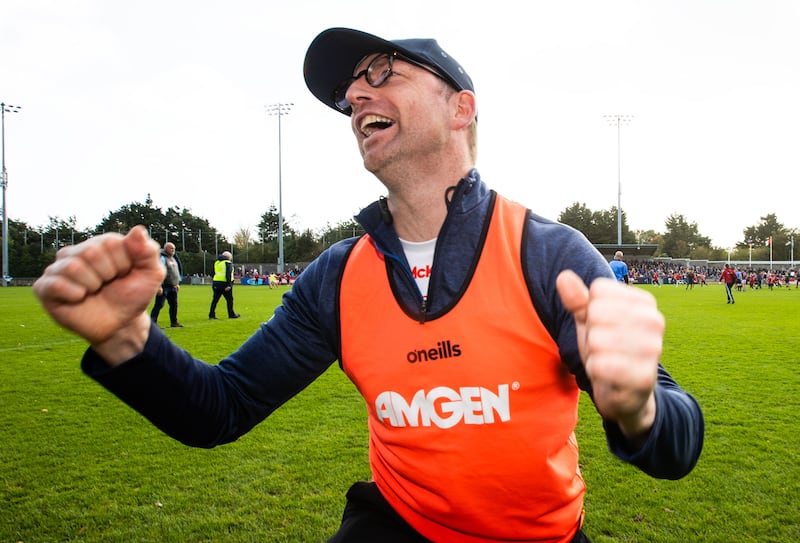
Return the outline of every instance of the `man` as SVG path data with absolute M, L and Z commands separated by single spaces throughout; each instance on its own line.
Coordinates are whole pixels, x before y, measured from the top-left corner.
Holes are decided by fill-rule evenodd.
M 623 251 L 616 251 L 614 258 L 610 263 L 610 266 L 618 282 L 619 281 L 628 284 L 629 282 L 628 268 L 626 263 L 623 260 Z
M 220 297 L 224 297 L 226 302 L 228 318 L 235 319 L 241 316 L 234 311 L 234 301 L 232 292 L 233 284 L 233 274 L 232 255 L 229 251 L 225 251 L 218 256 L 214 266 L 214 274 L 212 282 L 212 290 L 213 294 L 209 312 L 209 320 L 218 320 L 215 313 L 216 307 Z
M 659 363 L 665 323 L 650 293 L 616 283 L 605 259 L 574 229 L 540 217 L 489 190 L 475 169 L 477 103 L 472 81 L 462 67 L 433 40 L 386 40 L 354 30 L 330 28 L 315 38 L 307 53 L 303 72 L 311 92 L 326 105 L 349 116 L 365 167 L 383 183 L 389 193 L 358 214 L 367 235 L 331 246 L 299 276 L 272 317 L 235 352 L 216 364 L 199 363 L 141 317 L 142 299 L 124 294 L 161 281 L 146 230 L 138 226 L 125 236 L 110 234 L 64 250 L 34 287 L 44 306 L 58 322 L 90 342 L 82 369 L 137 409 L 165 432 L 189 445 L 209 447 L 237 439 L 337 361 L 365 398 L 369 418 L 371 482 L 355 483 L 349 491 L 340 529 L 328 543 L 364 541 L 453 543 L 513 541 L 564 542 L 588 541 L 582 530 L 584 489 L 574 434 L 580 388 L 590 394 L 602 419 L 611 452 L 653 476 L 677 479 L 690 472 L 700 455 L 704 429 L 700 408 Z M 431 271 L 415 279 L 406 252 L 418 249 L 413 266 Z M 101 323 L 88 324 L 80 317 L 97 312 L 110 313 Z
M 728 304 L 736 304 L 732 293 L 737 280 L 736 273 L 730 264 L 725 264 L 724 268 L 720 274 L 720 281 L 725 285 Z
M 692 289 L 695 282 L 695 271 L 691 268 L 687 268 L 686 273 L 685 271 L 686 290 Z
M 153 307 L 150 314 L 151 319 L 154 324 L 157 324 L 160 311 L 163 307 L 166 301 L 169 306 L 170 327 L 183 327 L 178 320 L 178 292 L 182 278 L 182 266 L 179 258 L 175 250 L 175 245 L 171 242 L 166 242 L 161 253 L 161 262 L 166 271 L 164 279 L 157 291 Z

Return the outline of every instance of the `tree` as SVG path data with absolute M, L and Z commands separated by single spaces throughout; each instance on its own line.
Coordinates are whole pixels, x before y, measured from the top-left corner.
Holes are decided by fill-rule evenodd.
M 594 214 L 585 204 L 574 202 L 571 206 L 565 209 L 558 217 L 558 221 L 573 227 L 583 233 L 588 237 L 588 233 L 592 232 L 594 227 Z
M 321 248 L 324 249 L 329 247 L 339 241 L 364 234 L 364 230 L 356 220 L 351 219 L 347 221 L 342 221 L 333 225 L 328 224 L 321 234 L 320 238 Z
M 743 230 L 744 239 L 735 246 L 740 249 L 749 249 L 752 244 L 752 255 L 754 259 L 761 260 L 767 260 L 770 256 L 770 248 L 766 241 L 771 240 L 773 251 L 773 258 L 790 260 L 791 249 L 786 250 L 782 249 L 787 245 L 791 245 L 791 237 L 796 234 L 795 230 L 787 229 L 782 223 L 778 221 L 776 214 L 768 214 L 760 218 L 760 222 L 756 225 L 748 227 Z M 780 256 L 775 257 L 775 251 L 780 251 Z M 784 259 L 784 252 L 786 256 Z
M 70 243 L 73 239 L 78 242 L 88 238 L 88 233 L 74 230 L 75 220 L 73 216 L 66 220 L 50 217 L 50 224 L 46 227 L 34 228 L 23 222 L 8 219 L 8 253 L 9 259 L 8 272 L 13 277 L 38 277 L 45 267 L 53 262 L 58 248 Z
M 589 241 L 595 244 L 615 244 L 618 240 L 618 231 L 617 208 L 613 206 L 607 210 L 593 212 L 584 205 L 576 202 L 559 215 L 558 221 L 573 227 L 583 233 Z M 628 227 L 625 213 L 622 212 L 622 243 L 636 243 L 636 237 Z
M 279 222 L 279 214 L 274 202 L 266 212 L 262 214 L 260 222 L 258 224 L 258 239 L 263 243 L 267 243 L 276 242 L 278 238 Z M 285 237 L 294 234 L 294 231 L 284 215 L 283 220 L 283 233 Z
M 610 244 L 617 243 L 618 239 L 617 234 L 617 216 L 616 207 L 612 207 L 607 210 L 601 210 L 593 213 L 593 223 L 594 229 L 589 238 L 592 243 L 597 243 Z M 622 242 L 626 243 L 624 235 L 623 235 Z M 623 226 L 623 234 L 624 234 L 626 229 Z M 623 213 L 623 225 L 625 218 Z
M 78 229 L 76 225 L 76 219 L 73 215 L 65 219 L 50 216 L 48 225 L 37 228 L 33 228 L 24 223 L 9 222 L 9 272 L 12 276 L 23 277 L 38 276 L 44 268 L 54 261 L 57 251 L 65 246 L 79 243 L 91 237 L 90 232 Z
M 760 223 L 754 226 L 747 227 L 743 231 L 743 240 L 737 244 L 737 247 L 746 248 L 751 244 L 755 246 L 766 246 L 767 240 L 771 237 L 777 241 L 779 241 L 786 236 L 786 229 L 783 224 L 779 222 L 775 214 L 768 214 L 760 218 Z
M 233 234 L 233 244 L 237 253 L 244 256 L 244 261 L 249 261 L 249 257 L 250 247 L 253 241 L 251 232 L 249 228 L 242 227 Z
M 117 210 L 111 212 L 99 222 L 95 229 L 96 233 L 114 232 L 125 233 L 133 227 L 140 224 L 148 227 L 151 232 L 151 237 L 153 231 L 160 232 L 167 232 L 167 222 L 161 209 L 153 206 L 153 201 L 148 193 L 144 204 L 138 202 L 134 202 L 124 205 Z
M 199 253 L 205 250 L 216 250 L 218 231 L 212 227 L 206 219 L 193 215 L 189 209 L 175 206 L 168 208 L 165 213 L 160 207 L 155 207 L 149 193 L 144 203 L 135 202 L 122 206 L 118 210 L 110 212 L 95 228 L 96 233 L 111 232 L 125 233 L 133 227 L 141 224 L 148 228 L 149 235 L 162 245 L 168 241 L 174 242 L 179 252 Z M 222 236 L 221 240 L 225 245 L 228 241 Z
M 262 245 L 261 249 L 262 261 L 267 262 L 277 262 L 279 257 L 279 213 L 274 203 L 272 203 L 266 212 L 262 214 L 261 219 L 257 226 L 258 230 L 256 237 Z M 282 228 L 283 232 L 284 254 L 284 261 L 289 260 L 291 251 L 290 246 L 297 236 L 286 217 L 283 217 L 283 221 Z M 301 261 L 307 261 L 304 259 L 300 259 L 290 258 L 293 260 Z
M 174 243 L 179 251 L 184 252 L 197 253 L 214 248 L 214 239 L 218 234 L 216 229 L 212 227 L 206 219 L 195 216 L 187 208 L 170 207 L 164 215 L 165 229 L 169 236 L 169 240 Z M 167 241 L 166 235 L 161 236 L 161 232 L 153 232 L 154 239 L 163 244 Z
M 95 228 L 95 233 L 114 232 L 125 233 L 135 226 L 141 224 L 148 228 L 149 235 L 161 245 L 169 241 L 175 244 L 183 265 L 185 275 L 207 273 L 208 252 L 214 255 L 221 251 L 219 246 L 226 247 L 229 243 L 206 219 L 193 215 L 188 208 L 171 207 L 164 211 L 155 205 L 148 193 L 144 203 L 133 202 L 109 213 Z
M 679 214 L 673 214 L 669 216 L 665 222 L 666 231 L 663 237 L 663 242 L 661 248 L 661 253 L 674 258 L 695 258 L 695 249 L 702 247 L 708 250 L 711 246 L 710 238 L 700 235 L 697 224 L 688 222 L 684 216 Z
M 299 235 L 292 234 L 291 238 L 285 248 L 285 262 L 308 262 L 314 260 L 322 251 L 321 243 L 316 238 L 316 237 L 311 229 L 307 229 Z
M 637 244 L 658 244 L 662 243 L 663 239 L 663 235 L 652 230 L 637 230 L 633 232 Z

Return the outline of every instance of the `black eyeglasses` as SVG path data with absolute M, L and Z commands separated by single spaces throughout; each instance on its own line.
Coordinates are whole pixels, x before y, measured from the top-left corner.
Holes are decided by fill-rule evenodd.
M 446 82 L 450 83 L 445 77 L 432 67 L 404 56 L 397 52 L 390 54 L 386 53 L 377 55 L 368 65 L 366 69 L 362 70 L 353 76 L 346 79 L 336 87 L 333 93 L 333 99 L 336 107 L 347 114 L 351 114 L 351 105 L 349 101 L 346 97 L 346 92 L 353 83 L 362 76 L 365 76 L 366 81 L 371 87 L 376 88 L 381 86 L 393 73 L 393 63 L 396 58 L 428 71 Z

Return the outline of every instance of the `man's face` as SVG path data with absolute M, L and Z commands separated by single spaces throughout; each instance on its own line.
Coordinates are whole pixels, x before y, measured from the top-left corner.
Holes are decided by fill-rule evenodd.
M 172 256 L 175 252 L 175 248 L 174 244 L 170 243 L 167 243 L 164 247 L 165 252 L 168 256 Z
M 357 140 L 366 169 L 378 175 L 394 164 L 402 164 L 402 158 L 423 159 L 424 154 L 435 154 L 446 140 L 449 130 L 445 115 L 447 111 L 448 98 L 452 93 L 449 86 L 429 71 L 397 58 L 392 67 L 392 73 L 379 87 L 371 87 L 363 76 L 355 80 L 345 93 L 352 107 L 351 126 Z M 379 55 L 369 55 L 354 69 L 354 75 L 364 70 Z

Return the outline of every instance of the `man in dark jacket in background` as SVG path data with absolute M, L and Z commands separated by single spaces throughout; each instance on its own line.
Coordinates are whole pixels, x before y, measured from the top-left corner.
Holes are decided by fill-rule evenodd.
M 175 245 L 171 242 L 166 242 L 162 251 L 160 260 L 166 271 L 165 277 L 156 294 L 154 305 L 151 311 L 150 316 L 153 323 L 157 324 L 160 311 L 166 302 L 169 306 L 170 327 L 184 327 L 178 321 L 178 293 L 183 274 L 182 265 L 176 251 Z

